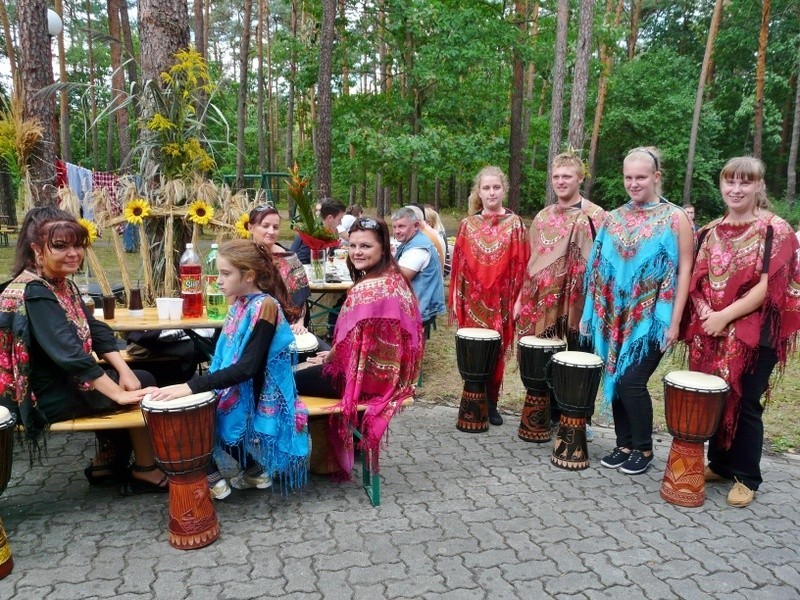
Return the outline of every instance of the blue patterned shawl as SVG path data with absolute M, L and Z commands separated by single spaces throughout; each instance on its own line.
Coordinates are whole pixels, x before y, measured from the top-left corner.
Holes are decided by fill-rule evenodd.
M 260 317 L 263 302 L 274 302 L 278 308 L 275 333 L 268 352 L 264 375 L 264 384 L 256 405 L 252 379 L 231 387 L 217 391 L 219 398 L 217 413 L 217 433 L 218 449 L 243 444 L 245 448 L 270 476 L 277 477 L 285 489 L 291 490 L 306 484 L 310 448 L 308 430 L 305 425 L 307 411 L 298 398 L 292 368 L 296 361 L 294 336 L 276 300 L 267 294 L 254 294 L 240 297 L 229 308 L 210 368 L 211 373 L 233 364 L 240 358 Z M 224 452 L 216 452 L 215 457 L 220 465 L 230 460 Z
M 587 289 L 581 327 L 584 338 L 591 342 L 595 353 L 606 361 L 603 384 L 605 404 L 610 403 L 614 397 L 616 383 L 629 367 L 640 362 L 652 343 L 663 344 L 666 333 L 670 326 L 677 287 L 679 214 L 681 209 L 664 199 L 660 202 L 639 207 L 630 202 L 610 213 L 593 246 L 585 279 Z

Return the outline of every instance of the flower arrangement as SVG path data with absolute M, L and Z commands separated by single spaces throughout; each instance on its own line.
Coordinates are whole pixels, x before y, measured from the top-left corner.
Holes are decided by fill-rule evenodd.
M 235 230 L 239 237 L 245 239 L 249 239 L 252 237 L 250 232 L 248 228 L 249 220 L 249 213 L 243 213 L 238 219 L 235 224 Z
M 191 203 L 188 208 L 188 218 L 193 223 L 200 226 L 208 225 L 214 217 L 214 208 L 203 200 L 198 199 Z
M 297 163 L 289 171 L 290 177 L 287 183 L 289 194 L 296 204 L 298 212 L 298 221 L 293 225 L 303 241 L 312 249 L 322 249 L 339 245 L 339 239 L 337 233 L 326 228 L 316 213 L 315 204 L 307 189 L 309 178 L 300 176 Z
M 141 225 L 146 217 L 150 215 L 151 207 L 146 199 L 136 197 L 125 205 L 124 214 L 127 222 L 133 225 Z

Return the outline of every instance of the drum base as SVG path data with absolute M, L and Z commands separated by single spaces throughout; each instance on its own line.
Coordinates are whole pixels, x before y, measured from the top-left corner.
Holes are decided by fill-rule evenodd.
M 705 499 L 704 460 L 704 447 L 702 442 L 688 442 L 673 438 L 660 491 L 661 497 L 668 502 L 680 506 L 693 508 L 703 506 Z
M 210 495 L 207 480 L 203 470 L 188 474 L 177 476 L 170 476 L 169 491 L 169 544 L 175 548 L 187 550 L 202 548 L 212 543 L 219 537 L 220 531 L 216 513 Z
M 586 418 L 562 414 L 561 416 L 551 459 L 551 463 L 560 468 L 576 471 L 585 469 L 589 467 L 588 450 L 586 435 Z
M 518 437 L 525 441 L 537 443 L 541 443 L 550 441 L 552 437 L 551 432 L 551 422 L 550 399 L 549 395 L 535 395 L 529 391 L 526 393 L 525 402 L 522 411 L 518 433 Z
M 472 383 L 466 383 L 462 395 L 456 426 L 458 430 L 471 433 L 479 433 L 488 431 L 489 427 L 488 414 L 488 404 L 484 385 Z
M 10 546 L 1 520 L 0 521 L 0 579 L 4 578 L 12 572 L 14 565 L 13 557 L 12 555 Z

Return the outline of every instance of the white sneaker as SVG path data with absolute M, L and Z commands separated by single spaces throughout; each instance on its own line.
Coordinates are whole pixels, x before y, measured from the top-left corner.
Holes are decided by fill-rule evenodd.
M 209 487 L 210 495 L 212 499 L 217 500 L 222 500 L 226 498 L 231 494 L 232 490 L 226 479 L 221 479 L 213 485 Z
M 268 489 L 272 486 L 272 480 L 267 474 L 262 471 L 260 474 L 252 475 L 245 472 L 239 473 L 231 482 L 236 489 L 257 489 L 261 490 Z

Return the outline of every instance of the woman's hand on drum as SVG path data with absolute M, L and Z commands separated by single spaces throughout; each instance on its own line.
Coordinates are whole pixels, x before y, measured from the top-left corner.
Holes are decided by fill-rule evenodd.
M 124 390 L 115 395 L 113 399 L 118 405 L 125 405 L 138 404 L 147 394 L 152 393 L 159 389 L 156 387 L 148 387 L 135 390 Z
M 306 362 L 313 364 L 323 364 L 327 361 L 330 351 L 322 351 L 313 356 L 308 358 Z
M 185 383 L 183 384 L 177 384 L 154 389 L 154 390 L 151 394 L 151 399 L 155 401 L 163 401 L 172 400 L 186 396 L 191 395 L 193 390 Z
M 301 320 L 290 325 L 291 331 L 292 329 L 293 334 L 298 335 L 302 335 L 309 332 L 303 324 Z
M 701 317 L 703 330 L 707 335 L 714 336 L 721 336 L 727 326 L 729 321 L 722 311 L 712 311 Z
M 133 391 L 141 389 L 141 383 L 134 373 L 129 368 L 127 371 L 123 370 L 119 371 L 119 386 L 124 390 L 129 391 Z

